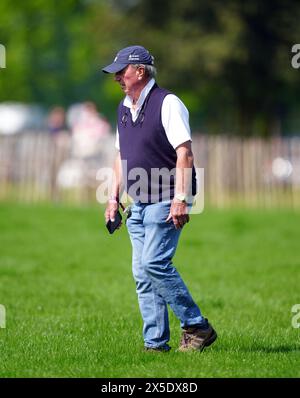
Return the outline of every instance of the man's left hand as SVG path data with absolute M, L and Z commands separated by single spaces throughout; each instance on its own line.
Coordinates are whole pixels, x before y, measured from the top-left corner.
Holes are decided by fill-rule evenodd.
M 187 209 L 187 205 L 186 202 L 183 202 L 176 199 L 172 199 L 171 206 L 169 215 L 167 219 L 166 218 L 166 222 L 168 222 L 172 220 L 174 224 L 176 229 L 183 228 L 184 225 L 188 222 L 189 222 L 189 217 Z

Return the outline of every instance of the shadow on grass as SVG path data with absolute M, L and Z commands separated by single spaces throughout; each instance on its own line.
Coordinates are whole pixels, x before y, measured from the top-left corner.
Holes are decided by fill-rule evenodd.
M 282 353 L 299 352 L 300 350 L 300 346 L 295 344 L 284 344 L 286 345 L 271 346 L 263 345 L 249 346 L 245 347 L 241 347 L 240 350 L 246 352 L 252 352 L 273 353 Z
M 294 344 L 285 344 L 287 345 L 269 346 L 264 346 L 250 347 L 247 349 L 245 350 L 250 351 L 257 351 L 267 353 L 286 353 L 296 351 L 294 352 L 300 351 L 300 346 L 298 346 Z
M 283 353 L 300 352 L 300 345 L 294 344 L 284 344 L 286 345 L 271 346 L 265 345 L 241 346 L 235 349 L 236 352 L 259 353 L 267 353 L 265 354 L 274 353 Z M 217 345 L 212 348 L 216 351 L 225 351 L 229 349 L 224 346 L 225 345 L 220 346 L 217 346 Z

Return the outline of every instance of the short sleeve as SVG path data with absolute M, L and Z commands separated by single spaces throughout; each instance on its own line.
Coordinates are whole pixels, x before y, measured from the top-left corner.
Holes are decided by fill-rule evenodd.
M 173 94 L 168 94 L 164 99 L 162 105 L 162 123 L 166 133 L 168 139 L 173 148 L 175 149 L 181 144 L 187 141 L 192 141 L 191 136 L 191 132 L 189 122 L 189 113 L 187 109 L 183 103 L 178 97 Z

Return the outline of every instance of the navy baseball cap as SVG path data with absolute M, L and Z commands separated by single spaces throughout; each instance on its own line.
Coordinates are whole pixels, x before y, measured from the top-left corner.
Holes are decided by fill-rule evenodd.
M 143 64 L 154 65 L 154 57 L 150 54 L 148 50 L 141 46 L 136 45 L 121 49 L 117 54 L 113 62 L 109 65 L 103 68 L 102 71 L 106 73 L 115 73 L 119 72 L 123 69 L 130 64 Z

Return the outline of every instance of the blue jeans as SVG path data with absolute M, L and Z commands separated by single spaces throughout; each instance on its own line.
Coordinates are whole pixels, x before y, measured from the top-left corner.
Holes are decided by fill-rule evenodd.
M 132 213 L 126 224 L 128 229 L 133 249 L 133 274 L 136 284 L 136 288 L 140 309 L 144 324 L 143 331 L 145 347 L 165 347 L 170 337 L 167 303 L 168 303 L 183 327 L 195 325 L 205 325 L 205 320 L 202 316 L 199 308 L 193 300 L 188 290 L 172 262 L 176 249 L 181 230 L 176 230 L 172 221 L 168 223 L 165 222 L 170 210 L 170 201 L 151 204 L 135 203 L 132 207 Z

